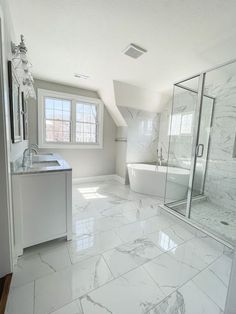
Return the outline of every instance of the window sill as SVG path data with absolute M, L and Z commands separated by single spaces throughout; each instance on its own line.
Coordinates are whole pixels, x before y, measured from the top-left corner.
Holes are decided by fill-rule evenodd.
M 83 144 L 84 145 L 78 144 L 58 144 L 51 143 L 47 144 L 43 144 L 39 145 L 39 148 L 46 149 L 44 148 L 51 149 L 103 149 L 103 145 L 99 144 L 87 144 L 89 145 Z

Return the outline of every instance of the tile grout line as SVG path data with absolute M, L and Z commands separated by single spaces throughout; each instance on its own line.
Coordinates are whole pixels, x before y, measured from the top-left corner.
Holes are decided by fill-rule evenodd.
M 149 310 L 151 310 L 158 306 L 163 301 L 169 297 L 184 286 L 185 285 L 190 282 L 201 273 L 206 270 L 219 259 L 222 257 L 223 253 L 221 255 L 217 257 L 217 258 L 204 268 L 198 273 L 196 274 L 190 279 L 185 282 L 176 289 L 173 292 L 166 296 L 166 298 L 165 298 L 154 307 L 151 309 Z M 208 298 L 220 309 L 221 309 L 205 292 L 197 285 L 193 282 L 195 286 L 196 285 L 199 288 L 204 295 Z

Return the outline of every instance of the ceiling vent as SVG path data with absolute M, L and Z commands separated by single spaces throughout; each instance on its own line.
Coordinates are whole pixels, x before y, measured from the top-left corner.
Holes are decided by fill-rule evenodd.
M 74 76 L 75 77 L 81 79 L 87 79 L 90 77 L 87 75 L 75 73 Z
M 132 58 L 136 59 L 138 58 L 143 54 L 147 52 L 148 51 L 136 45 L 132 44 L 131 44 L 122 52 L 126 55 Z

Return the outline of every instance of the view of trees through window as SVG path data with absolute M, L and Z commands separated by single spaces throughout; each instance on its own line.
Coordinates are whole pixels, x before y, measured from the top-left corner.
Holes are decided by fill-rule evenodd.
M 46 142 L 70 142 L 71 138 L 71 101 L 67 100 L 50 98 L 46 97 L 45 100 L 45 110 L 46 138 Z
M 77 103 L 76 106 L 76 142 L 85 143 L 96 143 L 97 141 L 97 110 L 96 105 L 83 103 Z
M 75 110 L 73 110 L 73 102 L 69 100 L 53 98 L 49 97 L 45 97 L 44 103 L 45 115 L 45 142 L 55 142 L 68 143 L 72 142 L 81 143 L 97 143 L 98 123 L 98 114 L 96 105 L 84 102 L 75 102 Z M 73 112 L 75 112 L 75 117 L 73 117 Z

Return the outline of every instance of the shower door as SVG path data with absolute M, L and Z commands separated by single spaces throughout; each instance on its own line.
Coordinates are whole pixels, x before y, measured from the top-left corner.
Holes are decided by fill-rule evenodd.
M 204 74 L 203 74 L 177 84 L 174 87 L 173 103 L 171 117 L 171 122 L 169 130 L 169 152 L 165 199 L 165 205 L 185 216 L 190 217 L 190 213 L 192 202 L 198 201 L 203 196 L 209 146 L 211 125 L 213 109 L 214 98 L 203 93 L 204 85 Z
M 174 86 L 173 96 L 172 111 L 169 118 L 169 128 L 168 133 L 169 139 L 168 162 L 166 180 L 165 203 L 166 206 L 177 211 L 181 214 L 185 216 L 189 205 L 187 199 L 192 196 L 188 193 L 192 191 L 189 186 L 192 186 L 193 176 L 191 176 L 192 166 L 192 159 L 194 140 L 194 124 L 197 117 L 196 114 L 198 102 L 198 92 L 200 81 L 200 76 L 196 76 L 188 80 L 180 82 Z

